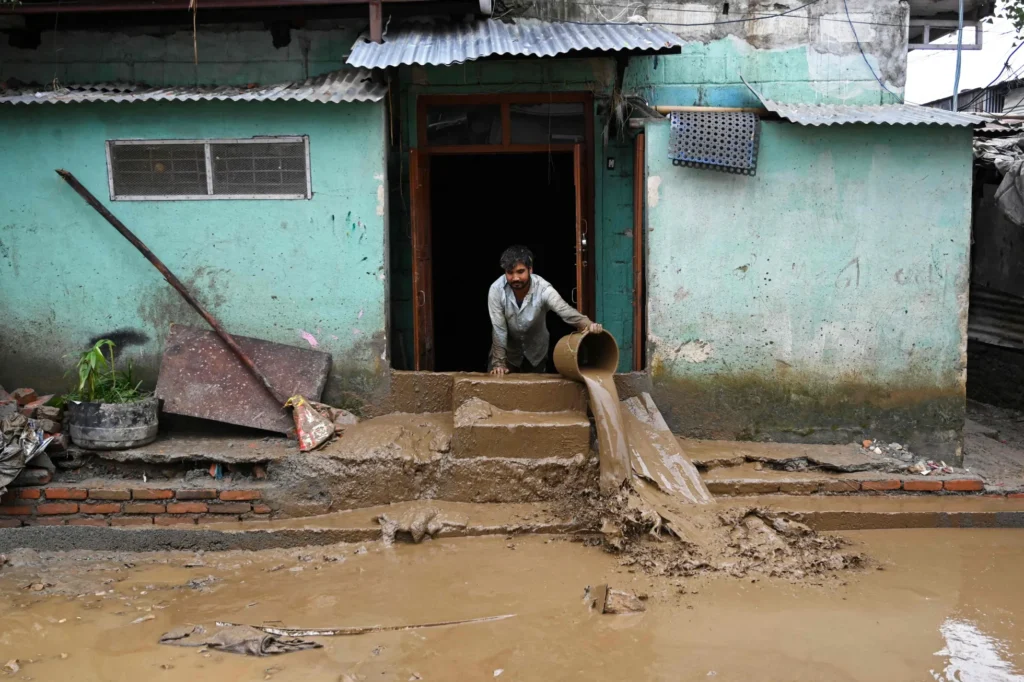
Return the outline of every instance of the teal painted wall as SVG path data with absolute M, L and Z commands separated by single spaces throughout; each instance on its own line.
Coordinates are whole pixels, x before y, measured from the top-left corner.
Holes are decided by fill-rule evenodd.
M 760 102 L 744 83 L 743 78 L 765 96 L 776 101 L 793 103 L 882 104 L 897 102 L 902 94 L 902 72 L 905 67 L 905 45 L 893 46 L 904 55 L 899 64 L 898 84 L 887 82 L 888 91 L 882 89 L 872 73 L 883 73 L 875 56 L 870 57 L 871 69 L 857 50 L 843 54 L 817 50 L 808 45 L 756 48 L 746 41 L 731 36 L 715 40 L 687 42 L 679 55 L 633 59 L 626 80 L 626 88 L 642 93 L 648 101 L 661 105 L 760 107 Z
M 595 95 L 594 127 L 596 139 L 593 154 L 597 268 L 595 274 L 596 317 L 619 341 L 622 372 L 631 369 L 632 347 L 632 277 L 632 176 L 633 152 L 631 139 L 617 140 L 613 135 L 605 144 L 603 130 L 608 118 L 607 105 L 614 78 L 614 62 L 610 59 L 529 60 L 481 61 L 445 67 L 402 68 L 399 73 L 400 115 L 402 148 L 392 167 L 407 169 L 410 140 L 416 140 L 416 96 L 428 94 L 478 94 L 485 93 L 590 91 Z M 397 217 L 392 223 L 392 323 L 395 331 L 393 355 L 400 367 L 403 357 L 412 359 L 411 252 L 407 200 L 409 186 L 392 183 L 392 213 Z M 607 170 L 608 157 L 616 159 L 615 170 Z M 406 183 L 407 171 L 396 174 Z M 569 292 L 561 292 L 568 300 Z
M 71 359 L 91 339 L 124 330 L 138 332 L 149 340 L 125 349 L 149 382 L 154 379 L 169 322 L 204 324 L 148 262 L 53 172 L 66 167 L 141 238 L 187 284 L 231 332 L 307 347 L 301 332 L 310 333 L 335 360 L 326 398 L 347 403 L 374 392 L 387 372 L 387 224 L 385 152 L 386 130 L 383 104 L 162 102 L 129 104 L 67 104 L 0 107 L 0 122 L 5 132 L 0 168 L 5 179 L 4 201 L 0 205 L 0 315 L 0 383 L 11 389 L 25 384 L 46 392 L 62 389 Z M 283 135 L 309 135 L 313 196 L 312 200 L 109 202 L 104 141 L 119 138 L 208 138 Z
M 964 410 L 965 344 L 970 242 L 971 130 L 945 127 L 852 125 L 816 127 L 764 122 L 755 178 L 673 166 L 667 156 L 668 124 L 649 124 L 647 167 L 649 322 L 648 357 L 660 405 L 675 428 L 692 436 L 848 442 L 861 434 L 908 442 L 923 454 L 958 455 Z

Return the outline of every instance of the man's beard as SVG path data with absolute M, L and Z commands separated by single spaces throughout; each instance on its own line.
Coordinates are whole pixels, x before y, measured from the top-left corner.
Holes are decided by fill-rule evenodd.
M 526 286 L 526 282 L 520 281 L 510 282 L 510 287 L 517 289 L 521 289 L 525 287 Z

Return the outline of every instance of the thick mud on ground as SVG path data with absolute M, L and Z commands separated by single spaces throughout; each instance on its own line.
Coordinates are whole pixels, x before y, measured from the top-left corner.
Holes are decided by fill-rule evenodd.
M 578 542 L 548 537 L 489 537 L 427 541 L 420 545 L 344 545 L 283 551 L 114 555 L 13 553 L 0 573 L 0 666 L 16 658 L 18 672 L 0 671 L 0 678 L 16 680 L 273 680 L 334 681 L 485 680 L 863 680 L 1024 681 L 1024 590 L 1020 590 L 1020 566 L 1024 564 L 1024 534 L 1010 530 L 902 530 L 846 533 L 852 547 L 872 556 L 874 567 L 796 582 L 768 577 L 703 574 L 695 578 L 652 576 L 616 556 Z M 315 639 L 324 648 L 265 658 L 158 645 L 161 634 L 189 623 L 211 625 L 218 620 L 308 628 L 444 621 L 506 614 L 516 617 L 480 624 Z M 585 588 L 602 584 L 641 596 L 646 611 L 624 615 L 600 615 L 584 605 Z

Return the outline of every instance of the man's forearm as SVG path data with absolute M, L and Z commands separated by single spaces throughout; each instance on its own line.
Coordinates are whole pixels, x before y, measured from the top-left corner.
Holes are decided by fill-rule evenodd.
M 492 335 L 492 344 L 489 359 L 489 369 L 499 368 L 507 368 L 507 350 L 505 346 L 496 335 Z

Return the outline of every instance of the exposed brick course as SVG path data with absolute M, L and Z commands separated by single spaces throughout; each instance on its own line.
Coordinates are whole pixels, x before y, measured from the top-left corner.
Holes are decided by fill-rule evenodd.
M 82 504 L 79 508 L 80 513 L 87 514 L 113 514 L 121 512 L 121 505 L 117 503 L 99 503 L 97 504 Z
M 219 495 L 219 499 L 226 501 L 249 501 L 261 499 L 261 493 L 257 490 L 222 490 Z
M 97 500 L 113 500 L 126 501 L 131 499 L 131 492 L 128 490 L 104 489 L 88 489 L 88 497 Z
M 911 491 L 937 491 L 943 489 L 943 483 L 939 480 L 923 481 L 925 480 L 905 480 L 903 486 L 904 490 Z
M 217 490 L 213 489 L 185 489 L 176 491 L 176 499 L 181 500 L 196 500 L 217 499 Z
M 272 509 L 268 505 L 264 504 L 254 504 L 253 507 L 253 512 L 257 514 L 267 514 L 271 513 Z
M 110 519 L 111 526 L 130 526 L 153 525 L 153 517 L 114 517 Z
M 131 503 L 124 505 L 124 512 L 128 514 L 160 514 L 165 513 L 165 505 L 154 503 Z
M 983 490 L 983 482 L 980 480 L 965 479 L 961 480 L 950 480 L 944 481 L 944 489 L 952 491 L 965 492 L 979 491 Z
M 891 479 L 889 480 L 881 480 L 863 481 L 861 484 L 861 490 L 878 491 L 882 491 L 899 490 L 901 487 L 901 481 L 897 479 Z
M 84 489 L 64 488 L 54 488 L 45 488 L 45 497 L 49 500 L 83 500 L 88 498 L 88 491 Z
M 206 513 L 208 510 L 208 504 L 200 502 L 177 502 L 167 504 L 167 513 L 172 514 L 189 514 Z
M 108 520 L 104 518 L 74 518 L 67 521 L 67 525 L 84 526 L 106 527 L 108 524 Z
M 39 515 L 57 515 L 74 514 L 78 512 L 79 504 L 72 502 L 56 502 L 52 503 L 45 503 L 37 505 L 36 512 Z
M 23 488 L 21 489 L 17 489 L 16 497 L 23 500 L 34 499 L 40 499 L 42 495 L 42 489 L 38 488 Z
M 163 489 L 134 489 L 131 491 L 133 500 L 157 500 L 172 499 L 174 496 L 174 491 Z

